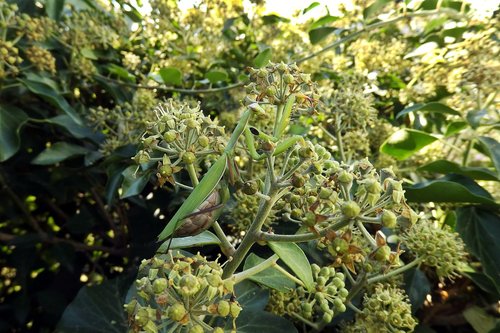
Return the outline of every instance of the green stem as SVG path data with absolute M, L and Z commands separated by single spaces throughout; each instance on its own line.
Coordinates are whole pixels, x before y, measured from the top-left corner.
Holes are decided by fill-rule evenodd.
M 339 127 L 335 129 L 336 141 L 339 151 L 341 162 L 346 162 L 346 158 L 344 150 L 342 141 L 340 128 Z M 340 119 L 336 120 L 339 121 L 339 120 Z
M 349 219 L 342 219 L 335 222 L 329 226 L 320 230 L 316 233 L 308 233 L 291 235 L 281 234 L 275 234 L 264 232 L 258 232 L 257 237 L 259 241 L 270 242 L 295 242 L 293 243 L 301 242 L 305 242 L 317 239 L 324 236 L 331 230 L 337 230 L 349 224 Z
M 422 262 L 422 259 L 417 257 L 417 258 L 413 260 L 413 261 L 386 274 L 380 275 L 375 276 L 367 279 L 367 284 L 370 284 L 382 281 L 389 278 L 402 273 L 418 265 Z
M 243 239 L 241 243 L 235 252 L 233 257 L 224 268 L 223 278 L 227 278 L 233 274 L 239 266 L 253 245 L 258 239 L 257 236 L 261 229 L 261 228 L 275 203 L 277 199 L 277 190 L 272 188 L 269 194 L 268 194 L 271 200 L 266 200 L 262 199 L 260 206 L 256 215 L 249 229 Z
M 468 161 L 471 149 L 472 149 L 474 141 L 474 139 L 470 139 L 467 144 L 466 149 L 463 156 L 462 163 L 463 166 L 467 166 Z
M 296 313 L 291 313 L 290 315 L 310 326 L 315 330 L 319 330 L 319 326 L 315 323 L 310 321 L 307 319 Z
M 342 44 L 352 40 L 364 33 L 384 26 L 389 25 L 408 18 L 417 17 L 422 17 L 434 15 L 439 14 L 445 14 L 458 15 L 454 10 L 443 8 L 444 9 L 436 10 L 422 11 L 411 13 L 407 13 L 392 19 L 374 23 L 375 24 L 368 25 L 358 31 L 348 35 L 340 39 L 333 42 L 322 49 L 312 53 L 304 57 L 297 59 L 295 63 L 299 64 L 317 56 L 331 49 L 333 49 Z
M 193 162 L 188 164 L 186 164 L 186 167 L 190 178 L 194 188 L 195 187 L 199 184 L 199 182 Z
M 279 256 L 275 254 L 274 255 L 264 261 L 249 269 L 248 269 L 236 274 L 232 277 L 234 280 L 235 284 L 236 284 L 248 278 L 261 272 L 270 267 L 275 266 L 277 261 L 279 258 Z
M 220 246 L 222 251 L 228 258 L 232 256 L 234 254 L 235 250 L 235 249 L 231 243 L 230 243 L 220 225 L 216 220 L 212 226 L 217 236 L 221 242 Z

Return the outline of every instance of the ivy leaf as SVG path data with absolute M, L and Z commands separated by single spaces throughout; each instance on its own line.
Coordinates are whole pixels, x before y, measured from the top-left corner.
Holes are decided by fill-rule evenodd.
M 297 330 L 293 323 L 284 318 L 265 311 L 257 311 L 242 311 L 236 320 L 236 325 L 238 333 L 253 333 L 257 332 L 262 333 L 297 333 Z M 226 326 L 227 331 L 232 330 L 232 323 L 229 321 Z
M 434 142 L 437 138 L 427 133 L 420 131 L 409 129 L 401 129 L 390 136 L 380 147 L 380 151 L 394 157 L 399 160 L 405 160 L 417 152 L 424 147 Z
M 70 105 L 62 96 L 60 92 L 54 89 L 54 87 L 48 85 L 48 84 L 38 81 L 20 79 L 19 81 L 25 85 L 29 90 L 35 94 L 40 96 L 46 100 L 50 103 L 54 105 L 64 112 L 74 120 L 77 124 L 82 125 L 83 123 L 79 116 L 78 116 L 76 112 Z
M 483 309 L 477 306 L 473 306 L 466 309 L 463 313 L 464 316 L 467 321 L 473 327 L 475 332 L 480 333 L 488 333 L 492 331 L 500 322 L 500 320 L 496 318 L 488 313 Z
M 404 272 L 404 282 L 405 290 L 410 299 L 412 307 L 412 312 L 416 312 L 424 303 L 426 296 L 431 290 L 429 281 L 426 276 L 422 271 L 417 268 Z
M 314 2 L 312 3 L 302 11 L 302 14 L 305 14 L 316 7 L 320 5 L 320 3 L 318 2 Z
M 172 67 L 166 67 L 159 70 L 159 73 L 163 81 L 166 85 L 181 85 L 182 83 L 182 74 L 180 70 L 176 68 Z
M 448 137 L 459 132 L 464 129 L 468 127 L 467 122 L 462 121 L 458 121 L 456 122 L 450 122 L 447 127 L 444 136 L 447 137 Z
M 426 165 L 422 166 L 417 169 L 419 171 L 424 171 L 445 174 L 453 173 L 469 177 L 473 179 L 482 180 L 498 180 L 498 177 L 496 173 L 486 168 L 480 167 L 465 167 L 453 162 L 445 160 L 438 160 L 430 163 Z
M 80 146 L 64 142 L 58 142 L 53 144 L 48 148 L 43 151 L 32 160 L 32 164 L 41 165 L 49 165 L 54 164 L 75 156 L 87 154 L 90 150 L 87 148 Z
M 480 143 L 484 149 L 491 159 L 497 171 L 497 173 L 500 178 L 500 143 L 491 137 L 481 136 L 478 138 Z
M 406 191 L 405 196 L 409 202 L 451 202 L 476 203 L 497 206 L 492 196 L 484 189 L 471 179 L 464 176 L 451 174 L 438 179 L 415 184 L 415 185 L 405 188 Z
M 436 102 L 432 102 L 427 104 L 419 103 L 414 105 L 410 107 L 404 109 L 397 114 L 396 118 L 399 118 L 412 112 L 420 111 L 421 112 L 438 113 L 451 114 L 460 116 L 459 112 L 441 103 Z
M 295 283 L 289 279 L 280 272 L 271 267 L 263 271 L 250 277 L 249 279 L 255 282 L 281 292 L 285 292 L 295 287 Z M 244 265 L 244 271 L 255 266 L 266 260 L 252 253 L 246 258 Z
M 120 333 L 127 332 L 127 321 L 123 307 L 126 291 L 131 282 L 130 277 L 122 277 L 105 281 L 99 285 L 82 287 L 74 300 L 65 310 L 56 328 L 56 332 L 63 333 Z
M 295 274 L 304 284 L 308 290 L 312 290 L 314 286 L 311 265 L 308 260 L 306 256 L 300 247 L 294 243 L 282 242 L 268 242 L 269 247 L 277 254 L 280 258 Z
M 272 51 L 270 48 L 266 48 L 260 52 L 256 57 L 254 60 L 254 65 L 256 68 L 260 68 L 266 66 L 269 62 L 272 57 Z
M 313 22 L 309 28 L 311 30 L 315 29 L 333 22 L 337 21 L 339 18 L 339 17 L 328 15 L 326 15 Z
M 498 211 L 490 210 L 484 208 L 472 206 L 458 208 L 457 213 L 457 225 L 456 229 L 464 241 L 469 252 L 480 260 L 483 268 L 483 273 L 489 277 L 496 287 L 498 293 L 500 293 L 500 244 L 497 239 L 500 239 L 500 217 Z
M 363 10 L 363 16 L 365 19 L 371 17 L 377 14 L 382 11 L 382 10 L 387 4 L 391 2 L 390 0 L 377 0 L 372 4 Z
M 473 129 L 479 128 L 481 120 L 487 115 L 487 111 L 486 109 L 483 109 L 479 110 L 469 111 L 466 116 L 467 121 Z
M 226 81 L 228 77 L 228 75 L 225 71 L 221 70 L 213 70 L 211 71 L 206 73 L 205 76 L 210 82 L 211 83 L 216 83 L 222 81 Z
M 268 302 L 269 298 L 269 291 L 265 289 L 261 288 L 256 284 L 247 280 L 239 282 L 235 287 L 235 292 L 238 301 L 242 307 L 242 312 L 249 311 L 247 310 L 254 311 L 264 310 Z
M 151 171 L 142 172 L 137 170 L 137 165 L 133 165 L 126 168 L 122 173 L 123 178 L 122 187 L 122 193 L 120 198 L 127 198 L 136 195 L 140 194 L 148 182 L 151 174 Z
M 219 244 L 221 243 L 219 239 L 216 235 L 211 232 L 207 230 L 197 235 L 179 238 L 175 238 L 172 240 L 170 248 L 173 249 L 187 248 L 194 247 L 198 247 L 208 245 Z M 164 252 L 167 250 L 170 240 L 167 240 L 159 247 L 158 252 Z
M 21 128 L 28 120 L 28 116 L 19 108 L 11 106 L 4 106 L 0 105 L 0 162 L 5 161 L 14 155 L 18 150 L 20 146 L 20 132 Z
M 77 124 L 72 118 L 65 114 L 54 117 L 46 119 L 47 122 L 53 124 L 60 126 L 64 128 L 71 134 L 76 138 L 80 139 L 84 138 L 88 138 L 97 143 L 103 140 L 105 136 L 100 133 L 93 132 L 90 128 Z
M 329 35 L 334 32 L 337 28 L 333 27 L 322 27 L 314 29 L 313 29 L 309 31 L 309 36 L 311 44 L 316 44 L 320 42 L 324 39 Z
M 59 21 L 63 8 L 64 8 L 65 0 L 46 0 L 45 3 L 45 10 L 48 17 L 56 21 Z
M 126 81 L 135 82 L 136 80 L 135 76 L 129 72 L 128 71 L 128 70 L 123 67 L 119 66 L 115 64 L 110 64 L 106 66 L 106 67 L 110 73 L 114 74 Z
M 429 21 L 426 25 L 424 29 L 424 33 L 422 34 L 426 35 L 442 26 L 442 25 L 448 21 L 448 17 L 444 16 Z

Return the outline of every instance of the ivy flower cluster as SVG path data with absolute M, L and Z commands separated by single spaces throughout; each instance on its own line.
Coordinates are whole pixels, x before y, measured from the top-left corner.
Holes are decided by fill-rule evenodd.
M 171 251 L 168 255 L 159 255 L 147 260 L 143 260 L 139 269 L 139 278 L 136 282 L 136 295 L 124 306 L 129 318 L 130 327 L 133 332 L 157 333 L 167 326 L 170 332 L 186 332 L 194 333 L 211 332 L 220 333 L 224 331 L 222 327 L 213 327 L 206 322 L 205 318 L 221 318 L 232 321 L 233 329 L 235 329 L 234 319 L 238 317 L 241 310 L 241 307 L 234 297 L 234 282 L 230 279 L 222 280 L 222 269 L 218 261 L 210 261 L 198 254 L 191 257 L 187 257 L 181 254 L 173 255 Z

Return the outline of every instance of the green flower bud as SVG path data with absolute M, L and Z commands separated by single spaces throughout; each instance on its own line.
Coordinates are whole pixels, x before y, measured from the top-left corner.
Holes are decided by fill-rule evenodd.
M 290 216 L 294 219 L 301 219 L 301 218 L 303 214 L 302 210 L 298 208 L 296 208 L 291 211 Z
M 128 303 L 126 305 L 125 303 L 124 307 L 128 315 L 130 316 L 134 313 L 138 303 L 137 300 L 133 299 Z
M 199 125 L 199 124 L 195 119 L 189 118 L 191 119 L 187 119 L 185 122 L 186 127 L 190 129 L 194 129 L 198 127 Z
M 275 86 L 274 85 L 270 85 L 272 86 L 267 87 L 266 91 L 266 95 L 270 97 L 275 96 L 277 92 L 277 90 Z
M 293 75 L 291 74 L 284 74 L 283 76 L 283 80 L 286 84 L 290 84 L 294 82 L 294 80 L 295 80 Z
M 302 221 L 305 225 L 311 227 L 315 225 L 316 223 L 316 215 L 312 212 L 306 212 L 305 215 L 304 219 Z
M 217 274 L 208 274 L 206 277 L 206 279 L 209 285 L 213 287 L 218 287 L 221 285 L 222 281 L 221 276 Z
M 197 324 L 193 326 L 189 329 L 188 333 L 189 332 L 190 333 L 204 333 L 204 330 L 202 326 L 198 324 Z
M 380 262 L 384 262 L 388 261 L 390 257 L 391 251 L 390 247 L 387 245 L 383 245 L 376 250 L 374 256 L 375 259 Z
M 349 245 L 347 241 L 342 238 L 335 238 L 332 243 L 332 246 L 335 251 L 339 254 L 341 255 L 346 253 L 348 251 L 349 247 Z
M 384 210 L 381 217 L 382 224 L 384 227 L 391 228 L 391 229 L 396 227 L 397 223 L 397 217 L 393 212 L 388 210 Z
M 159 294 L 161 293 L 167 288 L 168 284 L 168 283 L 167 279 L 163 278 L 157 278 L 159 279 L 155 279 L 152 285 L 153 291 L 155 294 Z
M 337 287 L 338 289 L 343 288 L 344 288 L 345 284 L 344 280 L 340 279 L 339 277 L 335 277 L 334 279 L 333 277 L 331 284 Z
M 224 332 L 223 328 L 219 327 L 218 327 L 214 328 L 214 329 L 212 333 L 224 333 Z
M 198 280 L 195 275 L 190 274 L 189 274 L 182 276 L 182 277 L 179 282 L 180 287 L 181 291 L 184 295 L 189 296 L 194 294 L 198 292 L 200 288 L 200 284 Z
M 320 304 L 320 309 L 324 312 L 328 312 L 330 309 L 328 302 L 324 302 Z
M 326 283 L 327 279 L 323 276 L 319 276 L 316 281 L 317 286 L 322 287 L 326 285 Z
M 172 175 L 173 173 L 173 168 L 169 165 L 161 165 L 159 169 L 159 171 L 160 175 L 164 177 L 168 177 Z
M 190 152 L 185 152 L 182 157 L 183 162 L 187 164 L 192 164 L 196 162 L 196 157 L 194 153 Z
M 361 210 L 361 209 L 357 203 L 353 201 L 347 201 L 342 205 L 341 210 L 345 217 L 346 216 L 348 218 L 353 218 L 358 216 Z
M 238 317 L 242 309 L 236 302 L 232 302 L 231 304 L 230 302 L 230 313 L 231 317 L 235 318 Z
M 291 184 L 296 188 L 299 188 L 304 186 L 305 184 L 305 179 L 302 175 L 298 174 L 294 174 L 291 180 Z
M 320 198 L 325 200 L 330 198 L 331 195 L 332 197 L 333 191 L 333 190 L 329 188 L 322 187 L 320 190 L 319 195 Z
M 302 147 L 304 148 L 300 148 L 298 152 L 299 156 L 304 159 L 312 158 L 314 155 L 314 154 L 313 150 L 309 147 Z
M 332 321 L 333 317 L 332 315 L 328 313 L 324 313 L 322 318 L 323 322 L 328 323 L 330 323 Z
M 247 181 L 249 182 L 245 182 L 242 187 L 242 191 L 244 194 L 251 195 L 255 194 L 259 189 L 259 187 L 256 181 Z
M 348 296 L 349 292 L 347 289 L 343 288 L 342 288 L 341 289 L 340 288 L 338 292 L 339 298 L 340 296 L 343 300 L 344 299 Z
M 204 148 L 208 146 L 209 144 L 209 138 L 207 137 L 208 136 L 202 135 L 198 137 L 198 144 L 202 147 Z
M 149 320 L 149 312 L 147 308 L 140 308 L 137 312 L 134 318 L 136 323 L 140 326 L 142 326 L 146 325 Z
M 158 328 L 154 322 L 155 321 L 149 320 L 145 326 L 143 328 L 144 332 L 149 333 L 156 333 L 158 332 Z
M 181 303 L 175 303 L 175 304 L 171 306 L 168 310 L 168 316 L 171 320 L 176 321 L 180 321 L 186 316 L 187 312 L 183 304 Z
M 177 132 L 173 130 L 171 130 L 164 133 L 163 138 L 167 143 L 171 143 L 176 140 L 177 136 Z
M 301 306 L 302 311 L 308 313 L 312 312 L 312 305 L 309 303 L 302 303 Z
M 352 183 L 353 179 L 353 175 L 350 173 L 344 170 L 339 174 L 338 178 L 339 182 L 343 183 L 344 184 L 348 184 Z
M 229 302 L 225 300 L 220 300 L 217 307 L 217 313 L 221 316 L 225 317 L 229 315 L 231 308 L 230 304 Z

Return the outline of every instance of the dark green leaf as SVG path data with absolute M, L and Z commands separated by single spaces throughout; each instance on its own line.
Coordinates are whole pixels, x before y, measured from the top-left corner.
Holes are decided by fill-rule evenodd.
M 445 174 L 453 173 L 463 175 L 469 177 L 473 179 L 482 180 L 498 180 L 497 174 L 489 169 L 481 167 L 464 167 L 454 162 L 449 161 L 445 160 L 437 160 L 439 161 L 434 161 L 417 169 L 419 171 L 424 171 Z
M 93 60 L 98 60 L 98 57 L 93 49 L 89 48 L 82 48 L 80 51 L 81 54 L 86 58 Z
M 446 214 L 443 224 L 448 226 L 452 229 L 450 230 L 455 230 L 456 228 L 456 224 L 457 218 L 456 213 L 455 211 L 451 211 Z
M 20 139 L 19 135 L 22 126 L 28 120 L 28 116 L 19 108 L 11 106 L 4 106 L 0 105 L 0 162 L 5 161 L 14 155 L 18 150 L 20 146 Z
M 72 118 L 76 123 L 82 125 L 83 123 L 79 116 L 78 116 L 76 112 L 69 104 L 61 95 L 59 91 L 54 90 L 53 87 L 41 82 L 20 79 L 19 81 L 23 83 L 30 91 L 42 97 L 48 101 L 52 104 L 56 106 L 62 111 Z
M 166 85 L 182 85 L 182 74 L 180 70 L 176 68 L 172 67 L 168 67 L 160 69 L 159 73 L 163 81 Z
M 404 109 L 400 112 L 398 114 L 396 118 L 400 118 L 405 115 L 412 112 L 418 111 L 422 112 L 437 113 L 443 113 L 448 114 L 459 115 L 461 114 L 457 111 L 441 103 L 436 102 L 432 102 L 427 104 L 419 103 L 414 105 L 410 107 Z
M 334 32 L 337 28 L 333 27 L 321 27 L 319 28 L 313 29 L 309 31 L 309 35 L 310 41 L 313 45 L 318 43 L 324 39 L 329 35 Z
M 500 178 L 500 143 L 494 139 L 490 137 L 481 136 L 478 138 L 483 148 L 491 159 L 496 169 L 497 173 Z
M 206 73 L 205 76 L 211 83 L 216 83 L 221 81 L 225 81 L 228 79 L 228 75 L 225 71 L 221 70 L 213 70 L 211 71 Z
M 404 160 L 411 156 L 419 150 L 437 140 L 437 138 L 427 133 L 420 131 L 409 129 L 401 129 L 393 134 L 384 142 L 380 148 L 380 151 L 394 157 L 399 160 Z
M 420 45 L 414 50 L 404 56 L 404 59 L 406 59 L 426 54 L 430 52 L 439 46 L 436 42 L 432 41 Z
M 242 311 L 236 320 L 237 332 L 242 333 L 297 333 L 297 330 L 291 322 L 282 317 L 263 311 Z M 230 330 L 233 324 L 229 323 L 227 324 L 226 329 Z
M 443 16 L 429 21 L 426 25 L 424 29 L 424 35 L 426 35 L 432 31 L 437 29 L 442 26 L 445 22 L 447 22 L 449 18 L 445 16 Z
M 468 277 L 480 288 L 487 293 L 498 299 L 500 296 L 499 290 L 498 292 L 493 281 L 486 275 L 481 272 L 465 272 L 467 273 L 463 273 Z
M 473 327 L 475 332 L 480 333 L 488 333 L 496 327 L 500 320 L 488 313 L 483 309 L 479 307 L 474 305 L 474 306 L 468 308 L 462 313 L 467 321 Z
M 449 123 L 446 129 L 445 133 L 445 137 L 448 137 L 459 132 L 464 129 L 468 127 L 468 126 L 467 122 L 459 121 L 457 122 L 453 122 Z
M 283 292 L 285 292 L 295 287 L 295 283 L 289 279 L 282 273 L 275 269 L 271 267 L 249 278 L 251 280 L 255 282 L 273 289 Z M 252 253 L 246 258 L 243 270 L 246 270 L 257 265 L 265 260 Z
M 124 68 L 115 64 L 110 64 L 106 66 L 106 67 L 110 73 L 114 74 L 126 81 L 135 82 L 136 80 L 135 76 L 129 72 Z
M 298 245 L 294 243 L 282 242 L 269 242 L 268 245 L 280 258 L 295 274 L 304 284 L 308 290 L 312 290 L 314 285 L 311 266 L 306 256 L 302 250 Z
M 320 3 L 318 2 L 314 2 L 312 3 L 302 11 L 302 14 L 305 14 L 316 7 L 320 5 Z
M 467 246 L 467 250 L 481 261 L 482 265 L 483 271 L 491 280 L 495 285 L 498 293 L 500 293 L 500 241 L 500 216 L 497 210 L 495 211 L 473 206 L 457 208 L 457 230 Z
M 375 2 L 366 8 L 365 8 L 363 12 L 363 16 L 365 19 L 373 16 L 379 14 L 386 5 L 392 1 L 390 0 L 376 0 Z
M 239 282 L 235 287 L 235 294 L 237 295 L 237 299 L 243 309 L 242 311 L 255 311 L 264 310 L 268 302 L 269 296 L 269 291 L 260 287 L 256 284 L 247 280 Z
M 262 17 L 263 22 L 265 25 L 278 23 L 279 22 L 290 22 L 290 20 L 286 18 L 273 14 L 269 15 L 266 15 Z
M 122 188 L 122 192 L 120 198 L 125 198 L 140 194 L 148 182 L 151 174 L 149 171 L 143 172 L 139 167 L 139 171 L 137 166 L 133 165 L 126 168 L 122 173 L 123 177 Z
M 328 15 L 326 15 L 313 22 L 309 28 L 309 30 L 312 30 L 326 25 L 333 22 L 337 21 L 339 18 L 339 17 Z
M 481 120 L 487 115 L 487 111 L 486 109 L 482 109 L 482 110 L 469 111 L 466 116 L 466 118 L 471 127 L 474 129 L 478 128 L 480 125 Z
M 266 48 L 259 53 L 254 60 L 254 65 L 256 68 L 260 68 L 266 66 L 269 62 L 272 57 L 272 51 L 270 48 Z
M 221 243 L 218 237 L 214 234 L 207 230 L 195 236 L 191 236 L 179 238 L 175 238 L 172 240 L 170 248 L 173 249 L 197 247 L 208 245 L 219 244 Z M 164 252 L 167 250 L 170 240 L 167 240 L 159 247 L 158 252 Z
M 425 274 L 417 268 L 404 272 L 404 282 L 405 290 L 410 299 L 412 306 L 412 312 L 416 312 L 424 303 L 426 297 L 431 290 L 430 284 Z
M 81 288 L 73 302 L 65 310 L 56 328 L 56 332 L 61 333 L 123 333 L 127 332 L 127 321 L 123 307 L 125 299 L 126 287 L 132 282 L 127 278 L 119 278 L 106 281 L 99 285 L 93 286 L 85 286 Z
M 84 155 L 90 151 L 84 147 L 64 142 L 58 142 L 53 144 L 48 148 L 43 151 L 37 156 L 32 160 L 32 164 L 41 165 L 49 165 L 57 163 L 72 157 L 80 155 Z
M 491 205 L 497 205 L 490 194 L 470 178 L 464 176 L 451 174 L 441 178 L 434 180 L 415 184 L 415 185 L 405 188 L 406 191 L 405 196 L 409 202 L 450 202 L 477 203 Z
M 59 21 L 63 8 L 64 8 L 65 0 L 46 0 L 45 3 L 45 10 L 48 17 L 56 21 Z
M 63 114 L 65 115 L 60 115 L 55 117 L 46 119 L 47 122 L 53 124 L 60 126 L 64 128 L 76 138 L 80 139 L 85 138 L 89 138 L 95 141 L 99 141 L 103 139 L 103 134 L 94 133 L 90 128 L 75 123 L 73 119 L 67 115 Z

